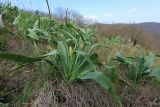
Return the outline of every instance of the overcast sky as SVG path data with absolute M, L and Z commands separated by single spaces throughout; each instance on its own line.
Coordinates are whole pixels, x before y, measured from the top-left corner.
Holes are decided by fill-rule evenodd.
M 149 22 L 160 22 L 160 0 L 49 0 L 49 2 L 52 12 L 54 12 L 55 8 L 60 7 L 62 7 L 76 10 L 86 18 L 88 18 L 99 21 L 99 22 L 110 23 L 130 23 Z M 47 7 L 45 0 L 0 0 L 0 2 L 6 2 L 8 1 L 12 3 L 12 4 L 24 9 L 33 10 L 39 10 L 44 12 L 48 12 Z

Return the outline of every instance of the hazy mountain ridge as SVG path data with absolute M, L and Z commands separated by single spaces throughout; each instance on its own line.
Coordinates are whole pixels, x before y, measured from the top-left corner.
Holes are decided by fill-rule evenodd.
M 142 23 L 135 23 L 131 24 L 123 23 L 107 24 L 100 23 L 94 24 L 97 26 L 110 27 L 114 26 L 115 27 L 119 26 L 120 27 L 123 29 L 123 27 L 134 27 L 132 28 L 136 27 L 144 29 L 142 30 L 149 33 L 156 37 L 160 37 L 160 23 L 156 22 L 144 22 Z
M 143 28 L 144 31 L 154 34 L 156 36 L 160 37 L 160 23 L 154 22 L 146 22 L 142 23 L 138 23 L 137 25 Z

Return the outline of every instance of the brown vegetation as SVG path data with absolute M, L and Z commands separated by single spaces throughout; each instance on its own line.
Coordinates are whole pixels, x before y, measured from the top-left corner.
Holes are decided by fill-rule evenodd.
M 143 46 L 147 48 L 148 49 L 156 51 L 159 51 L 160 43 L 159 44 L 160 40 L 160 39 L 156 37 L 150 33 L 144 31 L 142 28 L 135 24 L 95 24 L 95 26 L 97 30 L 98 35 L 104 37 L 119 36 L 123 37 L 124 40 L 128 42 L 132 42 L 134 44 L 138 44 Z

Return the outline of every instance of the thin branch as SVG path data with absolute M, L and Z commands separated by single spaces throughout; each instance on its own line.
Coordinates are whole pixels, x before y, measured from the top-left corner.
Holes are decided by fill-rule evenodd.
M 50 24 L 49 28 L 51 29 L 51 13 L 49 4 L 48 0 L 46 0 L 47 5 L 49 14 L 50 20 Z
M 68 17 L 68 7 L 66 10 L 66 23 L 67 25 Z

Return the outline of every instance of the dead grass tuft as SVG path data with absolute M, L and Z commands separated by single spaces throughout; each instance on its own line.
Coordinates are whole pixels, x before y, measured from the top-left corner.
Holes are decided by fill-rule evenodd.
M 58 106 L 63 107 L 113 107 L 113 105 L 111 103 L 111 99 L 108 95 L 105 90 L 104 90 L 100 87 L 94 82 L 78 83 L 72 84 L 74 85 L 69 85 L 64 82 L 61 82 L 56 85 L 53 85 L 49 91 L 45 92 L 40 92 L 35 98 L 32 102 L 32 107 L 60 107 Z

